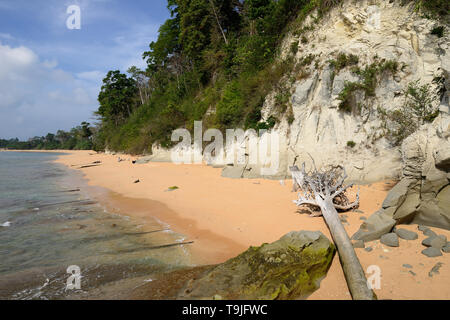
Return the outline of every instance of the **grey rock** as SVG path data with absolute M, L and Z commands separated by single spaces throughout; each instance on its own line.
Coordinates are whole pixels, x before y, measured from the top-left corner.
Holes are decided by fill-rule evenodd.
M 368 219 L 365 217 L 361 217 L 358 219 L 365 221 Z
M 418 234 L 412 231 L 410 231 L 406 229 L 396 229 L 395 232 L 401 239 L 408 240 L 413 240 L 418 239 Z
M 295 231 L 287 234 L 278 240 L 272 243 L 250 248 L 236 257 L 214 267 L 197 278 L 190 281 L 181 290 L 178 296 L 179 299 L 210 299 L 215 296 L 220 295 L 223 300 L 236 299 L 261 299 L 265 300 L 303 298 L 309 295 L 320 286 L 317 280 L 325 277 L 335 254 L 335 247 L 322 233 L 310 231 Z
M 430 165 L 430 166 L 423 174 L 425 178 L 423 179 L 421 184 L 420 193 L 423 194 L 434 193 L 429 197 L 434 198 L 437 194 L 444 187 L 449 184 L 446 172 L 437 169 L 434 165 Z
M 435 236 L 431 236 L 427 238 L 422 241 L 422 245 L 429 247 L 431 247 L 431 241 L 435 238 L 437 237 Z
M 353 241 L 353 243 L 352 243 L 354 248 L 364 248 L 365 246 L 365 244 L 363 240 L 355 240 L 357 241 Z
M 399 242 L 397 234 L 393 233 L 389 233 L 381 236 L 380 241 L 382 243 L 388 246 L 393 247 L 397 247 L 399 246 Z
M 420 204 L 420 193 L 412 191 L 409 191 L 408 193 L 401 204 L 396 211 L 393 217 L 394 219 L 399 220 L 406 218 L 416 213 L 418 208 Z
M 370 252 L 374 249 L 371 247 L 366 247 L 364 250 L 368 252 Z
M 361 224 L 360 228 L 352 237 L 353 240 L 359 240 L 370 241 L 379 239 L 383 235 L 390 232 L 395 225 L 396 221 L 384 213 L 382 209 L 371 215 L 368 219 Z
M 396 207 L 402 204 L 405 199 L 408 192 L 409 187 L 415 183 L 415 180 L 411 179 L 403 179 L 393 187 L 389 192 L 387 196 L 383 202 L 382 207 L 385 209 L 391 207 Z
M 313 84 L 316 80 L 315 77 L 311 77 L 300 83 L 296 86 L 295 92 L 292 97 L 292 105 L 297 106 L 301 105 L 307 101 L 309 97 Z
M 343 71 L 336 75 L 333 82 L 332 95 L 337 97 L 344 88 L 346 82 L 355 82 L 359 81 L 359 79 L 356 75 L 349 71 Z
M 447 142 L 446 144 L 442 144 L 437 147 L 434 151 L 435 164 L 437 168 L 442 169 L 440 170 L 450 171 L 450 143 Z
M 440 262 L 439 262 L 435 264 L 432 268 L 429 273 L 428 272 L 429 277 L 433 277 L 433 275 L 438 274 L 439 274 L 439 270 L 443 264 Z
M 447 245 L 442 248 L 442 251 L 445 253 L 450 253 L 450 245 L 447 244 Z
M 447 240 L 446 236 L 442 235 L 438 235 L 438 236 L 433 238 L 430 243 L 432 248 L 433 247 L 436 248 L 440 250 L 447 244 Z
M 418 225 L 418 230 L 423 232 L 424 231 L 430 228 L 427 227 L 422 225 Z
M 152 158 L 152 156 L 145 156 L 147 157 L 142 157 L 136 160 L 135 163 L 138 164 L 146 164 L 150 162 L 151 162 Z
M 411 270 L 409 270 L 409 274 L 410 273 L 414 276 L 416 276 L 416 273 Z
M 438 235 L 433 231 L 432 230 L 427 228 L 427 229 L 423 231 L 423 233 L 424 235 L 429 237 L 436 236 Z
M 436 248 L 430 247 L 425 249 L 422 252 L 420 252 L 428 257 L 433 257 L 442 256 L 442 254 L 440 250 Z
M 402 266 L 406 268 L 414 268 L 409 264 L 403 264 Z
M 364 211 L 357 209 L 356 209 L 352 211 L 354 211 L 354 212 L 362 214 L 364 213 Z

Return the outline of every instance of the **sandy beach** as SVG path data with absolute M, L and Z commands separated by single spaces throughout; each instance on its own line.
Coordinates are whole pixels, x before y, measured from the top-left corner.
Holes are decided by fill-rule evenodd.
M 181 233 L 194 242 L 190 247 L 195 265 L 216 264 L 235 256 L 249 247 L 275 241 L 288 232 L 295 230 L 318 230 L 331 239 L 327 226 L 321 217 L 312 218 L 305 214 L 299 214 L 293 201 L 297 195 L 291 191 L 292 180 L 277 181 L 258 179 L 232 179 L 221 177 L 221 170 L 204 165 L 178 165 L 167 163 L 131 164 L 135 157 L 120 155 L 125 161 L 118 162 L 119 155 L 98 154 L 91 151 L 63 152 L 67 155 L 60 156 L 57 161 L 72 169 L 81 170 L 90 185 L 105 188 L 111 191 L 103 199 L 105 206 L 111 211 L 142 219 L 157 219 L 166 224 L 174 231 Z M 355 249 L 365 271 L 372 264 L 379 266 L 381 271 L 381 288 L 374 290 L 379 299 L 450 299 L 450 256 L 445 254 L 441 257 L 429 258 L 421 254 L 424 235 L 419 231 L 419 240 L 408 241 L 400 239 L 400 246 L 396 248 L 384 246 L 378 241 L 367 242 L 365 247 L 373 247 L 371 253 L 361 249 Z M 360 227 L 362 217 L 367 217 L 379 209 L 388 191 L 395 185 L 395 181 L 381 181 L 373 184 L 360 186 L 361 204 L 358 212 L 346 212 L 348 223 L 345 227 L 350 237 Z M 351 299 L 337 254 L 326 278 L 322 281 L 319 289 L 311 295 L 308 299 Z M 429 275 L 430 270 L 439 262 L 443 263 L 438 274 Z M 450 231 L 430 227 L 436 233 L 450 237 Z M 101 160 L 101 165 L 77 169 L 82 165 L 89 164 Z M 401 226 L 417 232 L 417 225 Z M 169 191 L 175 185 L 178 189 Z M 412 266 L 408 269 L 404 264 Z

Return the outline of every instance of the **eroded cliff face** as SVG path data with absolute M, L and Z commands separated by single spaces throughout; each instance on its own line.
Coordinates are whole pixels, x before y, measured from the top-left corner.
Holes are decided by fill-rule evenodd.
M 430 84 L 432 88 L 437 88 L 434 79 L 445 77 L 449 89 L 449 80 L 450 42 L 447 34 L 440 38 L 431 34 L 431 30 L 440 24 L 435 21 L 423 18 L 413 11 L 413 6 L 402 6 L 396 1 L 347 1 L 340 7 L 336 8 L 314 25 L 314 30 L 296 36 L 293 34 L 286 39 L 283 45 L 282 58 L 286 58 L 291 52 L 292 43 L 299 43 L 295 58 L 300 64 L 306 57 L 312 62 L 301 69 L 301 79 L 294 82 L 290 90 L 293 120 L 285 116 L 275 129 L 281 136 L 286 137 L 285 145 L 280 148 L 284 152 L 280 166 L 281 177 L 297 156 L 297 163 L 311 161 L 309 154 L 314 158 L 317 165 L 336 164 L 345 164 L 351 179 L 366 182 L 401 176 L 402 162 L 400 146 L 393 146 L 386 136 L 386 121 L 381 114 L 382 110 L 389 111 L 399 108 L 405 103 L 404 91 L 412 81 L 418 80 L 422 84 Z M 395 61 L 399 67 L 396 72 L 381 71 L 376 77 L 374 96 L 369 96 L 362 91 L 356 91 L 349 103 L 353 105 L 350 112 L 339 110 L 339 95 L 343 90 L 346 82 L 360 82 L 365 80 L 354 72 L 354 66 L 363 69 L 373 64 L 380 66 L 383 61 Z M 449 108 L 447 95 L 441 101 L 435 100 L 436 107 L 440 104 L 440 113 L 434 126 L 441 127 L 448 132 L 448 118 Z M 357 56 L 357 64 L 346 66 L 339 70 L 329 61 L 336 58 L 340 54 Z M 263 114 L 265 119 L 276 113 L 274 94 L 265 101 Z M 309 17 L 303 25 L 311 25 L 313 18 Z
M 235 178 L 261 178 L 261 168 L 269 167 L 274 156 L 279 159 L 276 171 L 263 177 L 278 179 L 290 177 L 289 166 L 305 162 L 311 166 L 313 158 L 318 167 L 325 165 L 341 164 L 346 167 L 351 181 L 370 182 L 391 178 L 401 178 L 403 174 L 401 144 L 394 145 L 389 137 L 390 124 L 386 117 L 387 113 L 401 108 L 406 102 L 405 90 L 415 81 L 420 85 L 429 84 L 431 92 L 436 92 L 441 85 L 441 96 L 434 99 L 433 105 L 441 111 L 432 124 L 426 124 L 443 132 L 438 140 L 448 141 L 449 119 L 450 40 L 448 34 L 449 25 L 443 22 L 425 18 L 414 10 L 413 4 L 401 5 L 399 1 L 343 1 L 341 5 L 332 9 L 321 18 L 317 18 L 317 11 L 310 14 L 300 26 L 286 37 L 282 44 L 279 60 L 292 64 L 292 72 L 285 75 L 280 84 L 266 98 L 262 110 L 263 122 L 273 118 L 279 119 L 272 131 L 280 136 L 280 146 L 275 155 L 268 152 L 269 157 L 252 164 L 247 157 L 244 163 L 212 161 L 213 165 L 224 165 L 223 176 Z M 155 147 L 149 160 L 170 160 L 170 152 Z M 249 155 L 249 144 L 247 139 L 244 143 L 234 143 L 233 148 L 240 149 L 243 154 Z M 447 28 L 442 37 L 432 34 L 432 30 L 443 25 Z M 343 96 L 351 83 L 359 88 L 348 94 L 343 108 Z M 279 109 L 279 100 L 288 100 L 284 110 Z

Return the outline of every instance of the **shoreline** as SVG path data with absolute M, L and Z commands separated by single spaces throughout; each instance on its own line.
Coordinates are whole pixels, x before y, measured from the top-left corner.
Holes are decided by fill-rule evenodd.
M 117 162 L 117 156 L 93 153 L 89 151 L 66 151 L 55 161 L 75 170 L 73 164 L 101 162 L 101 166 L 80 169 L 89 186 L 97 186 L 110 190 L 105 204 L 111 211 L 142 219 L 153 217 L 169 225 L 172 231 L 186 235 L 188 240 L 195 240 L 189 247 L 196 265 L 208 265 L 220 263 L 239 254 L 251 246 L 258 246 L 263 243 L 275 241 L 288 232 L 295 230 L 318 230 L 331 239 L 328 229 L 322 218 L 311 218 L 307 215 L 296 213 L 297 209 L 292 201 L 297 195 L 291 192 L 292 182 L 286 179 L 282 185 L 279 181 L 259 179 L 231 179 L 221 177 L 220 170 L 204 165 L 181 165 L 154 162 L 143 165 L 134 165 L 130 162 L 136 157 L 120 154 L 127 161 Z M 365 244 L 373 249 L 370 253 L 362 249 L 355 249 L 364 269 L 371 265 L 379 265 L 383 273 L 383 286 L 376 293 L 379 299 L 450 299 L 449 256 L 427 258 L 420 253 L 423 248 L 420 244 L 424 237 L 419 231 L 419 240 L 413 241 L 400 240 L 400 248 L 386 247 L 376 240 Z M 363 217 L 367 218 L 379 208 L 388 191 L 395 183 L 390 180 L 361 186 L 361 204 L 359 209 L 365 213 L 346 212 L 348 223 L 345 227 L 350 237 L 359 227 Z M 351 299 L 337 254 L 326 278 L 322 281 L 319 289 L 311 295 L 308 299 Z M 438 262 L 444 262 L 439 276 L 429 277 L 428 272 Z M 417 225 L 404 225 L 400 227 L 417 232 Z M 430 228 L 438 233 L 450 236 L 450 232 L 435 228 Z M 415 276 L 401 264 L 412 264 Z M 170 186 L 176 186 L 180 189 L 168 192 Z M 134 183 L 138 178 L 140 183 Z

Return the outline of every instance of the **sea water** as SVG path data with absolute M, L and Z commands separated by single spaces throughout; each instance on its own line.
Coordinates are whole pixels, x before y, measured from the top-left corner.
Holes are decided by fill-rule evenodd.
M 156 232 L 141 232 L 143 222 L 129 218 L 125 215 L 110 213 L 99 203 L 92 199 L 83 187 L 83 181 L 74 171 L 53 162 L 59 154 L 53 153 L 19 152 L 0 152 L 0 299 L 44 299 L 87 298 L 93 290 L 128 279 L 144 277 L 143 282 L 150 281 L 152 274 L 159 274 L 189 264 L 189 254 L 184 246 L 154 249 L 158 246 L 181 241 L 183 236 L 172 232 L 156 221 L 151 226 Z M 80 281 L 80 286 L 73 288 L 73 274 L 68 272 L 68 268 L 74 266 L 81 271 L 75 275 Z M 147 224 L 145 230 L 150 230 Z M 72 288 L 66 284 L 72 283 Z

